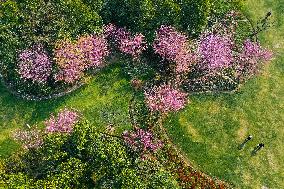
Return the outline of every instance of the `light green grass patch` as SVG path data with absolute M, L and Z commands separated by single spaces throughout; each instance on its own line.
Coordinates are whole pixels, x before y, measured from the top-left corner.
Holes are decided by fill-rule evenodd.
M 248 12 L 255 21 L 264 17 L 267 12 L 272 10 L 274 24 L 272 28 L 262 33 L 259 39 L 263 45 L 273 50 L 275 57 L 271 63 L 265 66 L 260 76 L 254 78 L 244 85 L 240 92 L 231 95 L 227 94 L 213 95 L 195 95 L 191 97 L 191 103 L 180 113 L 171 115 L 165 124 L 172 139 L 176 143 L 192 162 L 194 166 L 208 174 L 212 175 L 231 183 L 237 188 L 248 188 L 259 189 L 264 186 L 270 189 L 284 188 L 284 127 L 284 45 L 284 0 L 252 0 L 246 1 Z M 266 146 L 255 156 L 251 156 L 251 152 L 257 144 L 263 142 Z M 253 139 L 249 141 L 243 150 L 238 150 L 238 146 L 249 134 L 253 135 Z

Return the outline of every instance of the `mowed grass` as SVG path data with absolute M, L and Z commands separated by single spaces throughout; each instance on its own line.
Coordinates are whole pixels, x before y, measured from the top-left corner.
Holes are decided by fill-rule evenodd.
M 19 146 L 12 140 L 12 134 L 15 129 L 22 128 L 27 124 L 32 125 L 38 125 L 39 127 L 43 127 L 43 121 L 49 118 L 50 114 L 58 112 L 61 109 L 65 107 L 70 108 L 74 108 L 80 111 L 84 117 L 90 121 L 93 125 L 99 129 L 104 130 L 109 123 L 114 124 L 117 134 L 120 134 L 123 130 L 131 128 L 128 118 L 128 103 L 132 95 L 131 88 L 126 78 L 121 71 L 121 64 L 116 63 L 98 73 L 88 84 L 68 95 L 57 99 L 38 102 L 34 102 L 17 99 L 6 90 L 4 86 L 0 85 L 0 157 L 4 158 L 10 156 L 13 152 L 17 150 Z
M 261 34 L 260 39 L 261 43 L 274 51 L 275 59 L 268 65 L 264 69 L 262 74 L 251 80 L 242 87 L 241 91 L 235 94 L 195 95 L 190 97 L 192 102 L 181 112 L 170 116 L 165 125 L 174 143 L 176 143 L 196 168 L 201 170 L 210 175 L 217 177 L 233 184 L 235 188 L 251 188 L 259 189 L 267 187 L 271 189 L 280 189 L 284 188 L 284 0 L 250 0 L 246 2 L 248 13 L 255 21 L 264 16 L 268 11 L 272 11 L 274 24 L 272 28 Z M 258 143 L 264 143 L 265 147 L 254 156 L 251 156 L 251 152 Z M 248 135 L 252 135 L 253 139 L 249 141 L 243 150 L 238 150 L 238 147 Z

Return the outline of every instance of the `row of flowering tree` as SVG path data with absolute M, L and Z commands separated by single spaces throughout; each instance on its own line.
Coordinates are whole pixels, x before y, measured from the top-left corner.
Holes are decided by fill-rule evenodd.
M 34 82 L 45 84 L 51 76 L 56 82 L 61 81 L 68 83 L 73 83 L 79 80 L 83 75 L 84 71 L 91 68 L 102 67 L 104 59 L 108 54 L 107 43 L 103 36 L 97 35 L 89 35 L 87 36 L 81 36 L 78 40 L 74 42 L 67 39 L 58 41 L 55 46 L 54 52 L 52 57 L 50 57 L 42 45 L 40 44 L 35 45 L 28 49 L 20 51 L 18 58 L 19 61 L 18 66 L 18 72 L 20 76 L 23 80 L 30 80 Z
M 140 73 L 147 72 L 146 67 L 150 67 L 155 72 L 153 77 L 147 78 L 147 84 L 155 77 L 160 76 L 159 83 L 175 90 L 184 90 L 188 92 L 222 91 L 227 90 L 233 90 L 257 73 L 258 73 L 264 62 L 270 60 L 272 56 L 271 52 L 263 48 L 256 42 L 249 38 L 239 40 L 237 29 L 238 25 L 237 19 L 238 14 L 233 12 L 228 14 L 224 19 L 220 20 L 207 29 L 196 39 L 191 39 L 184 33 L 179 31 L 173 27 L 164 25 L 157 29 L 155 39 L 151 42 L 147 42 L 144 36 L 140 33 L 133 34 L 125 28 L 118 27 L 112 24 L 105 25 L 101 34 L 86 35 L 80 36 L 74 41 L 67 39 L 57 40 L 51 53 L 43 44 L 36 44 L 27 49 L 19 50 L 18 57 L 18 62 L 16 70 L 21 80 L 42 86 L 49 85 L 54 82 L 57 85 L 65 84 L 72 85 L 83 78 L 87 70 L 99 68 L 103 67 L 106 63 L 105 59 L 112 52 L 118 52 L 131 59 L 125 66 L 131 69 L 136 69 Z M 152 88 L 157 91 L 159 86 Z M 129 64 L 129 62 L 135 62 L 135 64 Z

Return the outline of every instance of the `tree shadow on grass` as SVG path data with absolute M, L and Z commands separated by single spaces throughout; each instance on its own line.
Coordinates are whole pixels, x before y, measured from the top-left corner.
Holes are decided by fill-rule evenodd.
M 0 85 L 0 91 L 1 113 L 2 117 L 6 117 L 6 119 L 1 121 L 0 119 L 0 123 L 4 121 L 14 121 L 19 121 L 16 119 L 21 119 L 27 121 L 25 122 L 31 125 L 32 125 L 44 119 L 59 106 L 63 103 L 66 98 L 66 97 L 59 98 L 54 100 L 32 101 L 21 99 L 17 97 L 12 94 L 2 85 Z

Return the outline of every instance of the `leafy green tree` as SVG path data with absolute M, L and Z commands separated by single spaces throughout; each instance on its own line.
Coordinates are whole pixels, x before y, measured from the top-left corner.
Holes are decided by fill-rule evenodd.
M 196 0 L 106 0 L 105 5 L 101 12 L 104 22 L 108 23 L 111 22 L 119 26 L 125 26 L 135 32 L 140 32 L 146 35 L 147 39 L 151 41 L 153 40 L 154 32 L 162 25 L 170 25 L 176 27 L 174 28 L 182 29 L 189 32 L 189 34 L 200 32 L 200 31 L 207 23 L 208 18 L 210 11 L 210 0 L 202 0 L 204 1 Z
M 1 163 L 0 172 L 1 184 L 7 188 L 41 188 L 39 187 L 48 188 L 56 187 L 63 188 L 142 188 L 179 188 L 178 184 L 169 172 L 165 171 L 161 166 L 157 160 L 141 160 L 139 154 L 135 154 L 123 141 L 120 137 L 114 137 L 95 131 L 91 125 L 85 121 L 80 121 L 74 128 L 73 132 L 69 133 L 58 133 L 46 134 L 43 138 L 43 143 L 39 148 L 35 148 L 20 152 Z

